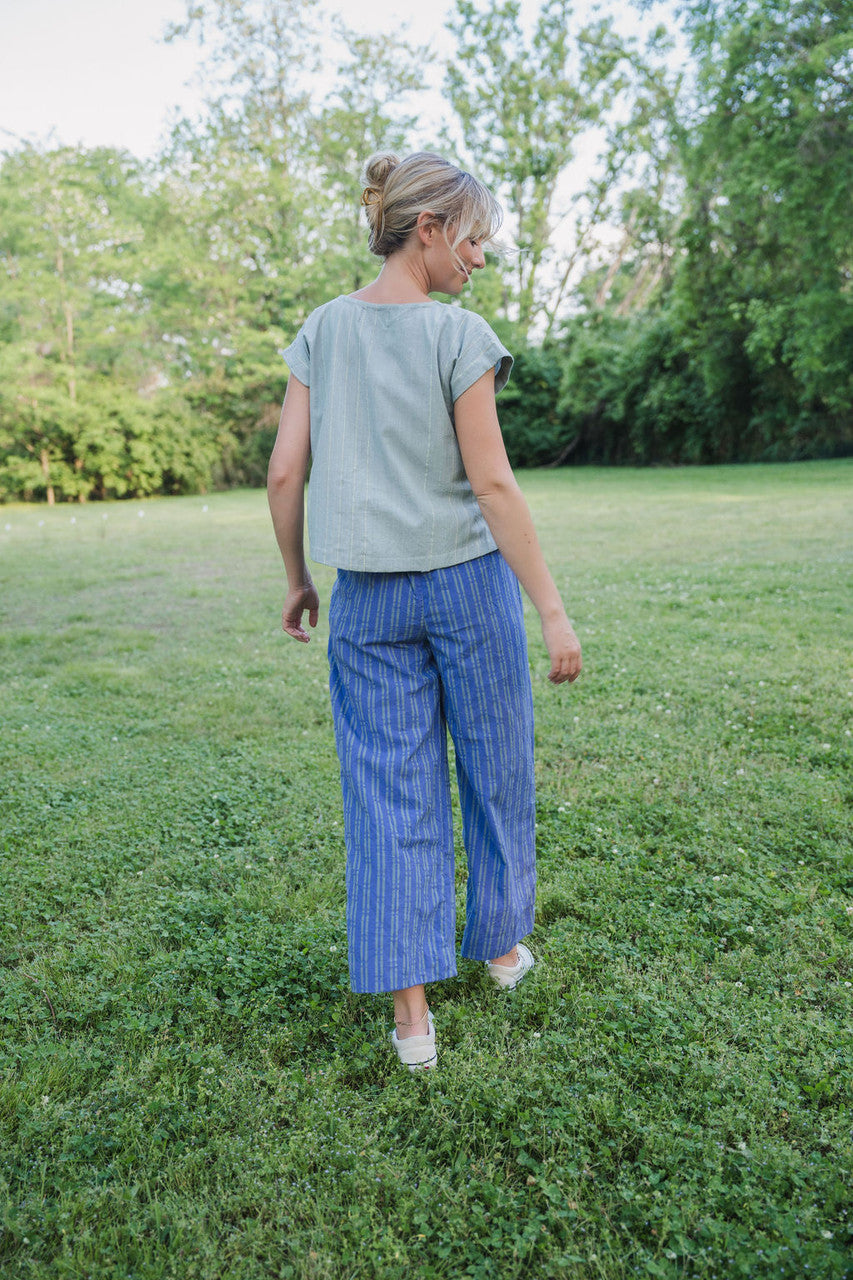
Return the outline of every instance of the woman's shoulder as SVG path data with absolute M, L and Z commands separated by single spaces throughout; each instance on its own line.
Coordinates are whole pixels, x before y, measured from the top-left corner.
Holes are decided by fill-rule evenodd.
M 442 309 L 448 313 L 445 331 L 452 336 L 453 343 L 461 350 L 476 348 L 505 351 L 505 347 L 487 320 L 479 313 L 460 306 L 447 305 Z
M 304 323 L 316 325 L 326 317 L 332 315 L 341 310 L 341 304 L 346 302 L 346 295 L 339 295 L 339 296 L 329 300 L 317 306 L 307 316 Z
M 341 328 L 347 307 L 347 295 L 341 295 L 316 306 L 304 319 L 298 331 L 310 345 L 320 340 L 336 340 Z
M 496 339 L 494 331 L 488 321 L 479 313 L 461 306 L 445 305 L 443 310 L 448 313 L 447 325 L 462 340 L 466 341 L 474 339 Z

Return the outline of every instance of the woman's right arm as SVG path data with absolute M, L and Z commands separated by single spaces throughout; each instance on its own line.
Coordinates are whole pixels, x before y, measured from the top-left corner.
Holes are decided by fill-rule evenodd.
M 288 382 L 277 435 L 268 469 L 267 492 L 276 537 L 284 562 L 288 585 L 282 616 L 282 626 L 286 633 L 304 643 L 310 639 L 302 624 L 303 613 L 308 610 L 310 626 L 315 627 L 318 620 L 319 598 L 308 568 L 304 553 L 304 493 L 310 454 L 310 416 L 308 388 L 291 374 Z
M 516 575 L 540 616 L 544 640 L 551 660 L 550 680 L 554 683 L 571 682 L 579 675 L 582 666 L 580 644 L 569 621 L 561 598 L 544 560 L 528 506 L 514 476 L 506 454 L 495 405 L 494 374 L 490 369 L 455 401 L 454 412 L 456 433 L 466 473 L 485 519 L 501 553 Z

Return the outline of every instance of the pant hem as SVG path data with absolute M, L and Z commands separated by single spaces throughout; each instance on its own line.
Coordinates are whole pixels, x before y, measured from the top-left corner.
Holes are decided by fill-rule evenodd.
M 528 928 L 520 932 L 508 946 L 496 944 L 495 948 L 486 951 L 482 948 L 477 948 L 477 954 L 473 954 L 469 948 L 462 947 L 461 952 L 462 958 L 475 962 L 489 962 L 495 957 L 507 954 L 512 951 L 513 947 L 530 935 L 532 929 Z
M 388 994 L 396 990 L 400 990 L 423 984 L 426 985 L 456 977 L 458 972 L 455 964 L 445 971 L 434 973 L 429 976 L 421 976 L 417 974 L 413 976 L 405 976 L 399 981 L 387 986 L 364 985 L 358 984 L 354 979 L 350 980 L 351 989 L 354 994 Z

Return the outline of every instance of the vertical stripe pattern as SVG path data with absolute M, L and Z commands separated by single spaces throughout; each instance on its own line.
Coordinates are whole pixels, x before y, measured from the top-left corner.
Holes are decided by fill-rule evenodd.
M 342 783 L 347 854 L 347 917 L 351 986 L 356 993 L 388 991 L 449 977 L 456 973 L 454 857 L 446 730 L 453 738 L 468 868 L 466 921 L 461 954 L 483 961 L 505 953 L 532 929 L 535 889 L 533 742 L 533 712 L 521 600 L 517 580 L 497 551 L 450 567 L 419 573 L 366 573 L 339 570 L 329 606 L 330 687 Z

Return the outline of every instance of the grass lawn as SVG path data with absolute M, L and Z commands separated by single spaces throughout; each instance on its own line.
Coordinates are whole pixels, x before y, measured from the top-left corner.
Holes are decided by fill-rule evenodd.
M 616 1280 L 632 1276 L 712 1280 L 853 1277 L 851 1109 L 851 543 L 853 464 L 839 463 L 659 471 L 577 469 L 521 475 L 543 542 L 585 649 L 585 672 L 574 687 L 551 688 L 534 611 L 529 616 L 537 728 L 539 885 L 534 972 L 514 994 L 497 992 L 473 962 L 429 992 L 440 1040 L 440 1070 L 422 1078 L 400 1071 L 389 1043 L 390 997 L 353 997 L 346 976 L 341 804 L 326 682 L 325 619 L 307 648 L 279 632 L 283 577 L 262 492 L 54 509 L 9 506 L 0 511 L 2 862 L 0 1030 L 0 1270 L 5 1280 L 234 1280 L 511 1279 Z M 466 872 L 460 844 L 457 861 L 460 908 Z M 317 572 L 325 602 L 333 572 Z

